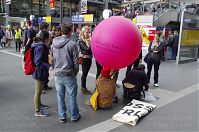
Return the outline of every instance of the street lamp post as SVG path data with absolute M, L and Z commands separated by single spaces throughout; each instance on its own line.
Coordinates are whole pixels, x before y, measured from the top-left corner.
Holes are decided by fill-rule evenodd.
M 47 16 L 50 16 L 50 4 L 49 0 L 47 0 L 47 13 L 46 11 Z
M 63 0 L 60 0 L 60 25 L 62 25 L 63 21 Z
M 4 5 L 3 0 L 1 0 L 1 12 L 3 13 L 4 12 L 3 7 L 3 3 Z
M 105 0 L 105 4 L 104 9 L 108 9 L 108 4 L 109 0 Z

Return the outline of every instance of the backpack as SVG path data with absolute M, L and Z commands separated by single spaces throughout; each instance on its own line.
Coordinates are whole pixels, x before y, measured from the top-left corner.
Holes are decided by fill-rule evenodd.
M 33 52 L 34 54 L 33 50 L 34 52 L 33 48 L 29 48 L 25 54 L 24 57 L 24 71 L 26 75 L 32 75 L 33 74 L 35 70 L 35 66 L 33 62 L 33 57 L 34 59 Z

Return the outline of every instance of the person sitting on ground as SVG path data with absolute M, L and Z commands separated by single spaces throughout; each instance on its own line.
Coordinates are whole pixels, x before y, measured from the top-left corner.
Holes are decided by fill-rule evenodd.
M 111 78 L 110 74 L 111 70 L 112 69 L 107 68 L 103 68 L 101 71 L 101 73 L 99 77 L 97 78 L 96 83 L 96 88 L 99 93 L 97 101 L 98 107 L 99 108 L 108 109 L 112 107 L 113 99 L 113 98 L 115 94 L 116 85 L 115 84 L 115 80 Z
M 145 89 L 147 92 L 149 87 L 147 81 L 147 76 L 145 72 L 145 66 L 142 64 L 141 63 L 138 67 L 134 68 L 130 71 L 129 72 L 124 80 L 122 81 L 123 85 L 123 96 L 124 98 L 133 99 L 139 99 L 137 100 L 141 99 L 142 95 L 141 96 L 141 91 L 143 91 L 143 87 L 145 87 Z

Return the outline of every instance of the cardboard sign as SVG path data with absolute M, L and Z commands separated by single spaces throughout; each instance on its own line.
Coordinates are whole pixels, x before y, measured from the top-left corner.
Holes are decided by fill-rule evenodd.
M 151 104 L 143 102 L 136 100 L 132 100 L 131 102 L 116 114 L 112 117 L 113 120 L 124 123 L 134 126 L 136 125 L 140 118 L 148 114 L 156 108 L 156 105 Z

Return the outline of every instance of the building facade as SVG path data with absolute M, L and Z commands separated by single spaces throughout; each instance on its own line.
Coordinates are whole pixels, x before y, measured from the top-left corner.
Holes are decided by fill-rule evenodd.
M 35 17 L 35 21 L 37 21 L 38 17 L 52 16 L 52 23 L 57 23 L 57 25 L 60 21 L 60 0 L 55 0 L 55 8 L 51 10 L 49 7 L 49 1 L 51 0 L 11 0 L 11 4 L 7 5 L 6 5 L 4 0 L 4 8 L 9 17 L 19 17 L 29 19 L 30 15 L 34 15 Z M 105 8 L 106 4 L 107 1 L 108 1 L 108 7 L 109 9 L 116 8 L 121 6 L 122 0 L 93 0 L 87 0 L 87 13 L 90 14 L 94 14 L 94 21 L 95 23 L 99 22 L 102 18 L 102 13 Z M 81 14 L 80 11 L 80 4 L 81 0 L 63 0 L 63 21 L 66 22 L 71 22 L 71 19 L 72 15 L 77 15 Z

